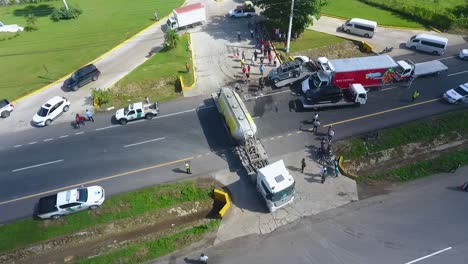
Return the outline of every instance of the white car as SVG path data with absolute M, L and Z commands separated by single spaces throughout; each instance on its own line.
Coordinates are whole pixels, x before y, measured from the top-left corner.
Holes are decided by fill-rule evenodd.
M 305 63 L 310 62 L 310 58 L 306 56 L 298 55 L 300 56 L 296 56 L 292 57 L 295 58 L 293 59 L 302 63 Z
M 32 120 L 33 124 L 39 126 L 47 126 L 51 124 L 51 122 L 63 114 L 63 113 L 69 111 L 70 103 L 65 97 L 55 96 L 44 104 L 34 116 Z
M 37 209 L 37 216 L 42 219 L 46 219 L 51 218 L 56 219 L 69 214 L 89 209 L 93 210 L 97 209 L 101 205 L 102 205 L 105 199 L 105 192 L 103 188 L 99 186 L 91 186 L 89 187 L 83 187 L 59 192 L 55 194 L 40 198 Z
M 459 54 L 459 58 L 463 60 L 468 60 L 468 49 L 462 49 Z
M 6 25 L 1 22 L 0 23 L 0 32 L 19 32 L 24 30 L 24 28 L 15 24 L 10 25 Z
M 449 103 L 458 104 L 462 102 L 468 103 L 468 83 L 464 83 L 466 84 L 462 84 L 455 88 L 451 89 L 447 91 L 443 94 L 443 98 L 449 102 Z
M 14 106 L 8 100 L 4 99 L 2 100 L 0 100 L 0 116 L 3 118 L 7 118 L 13 110 Z

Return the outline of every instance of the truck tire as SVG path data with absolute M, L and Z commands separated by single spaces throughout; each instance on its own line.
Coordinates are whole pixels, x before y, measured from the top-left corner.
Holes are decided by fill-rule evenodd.
M 98 79 L 98 75 L 97 74 L 92 77 L 92 81 L 97 81 Z
M 77 91 L 79 88 L 79 86 L 78 85 L 74 85 L 72 88 L 73 91 Z
M 349 34 L 350 32 L 350 30 L 348 29 L 344 31 Z
M 436 51 L 433 51 L 432 54 L 434 55 L 438 55 L 440 54 Z
M 61 215 L 53 215 L 52 214 L 51 219 L 59 219 L 63 216 Z
M 145 115 L 145 118 L 149 120 L 150 120 L 155 116 L 151 113 L 149 113 Z
M 365 33 L 367 34 L 364 34 L 364 37 L 369 38 L 370 37 L 369 34 Z
M 5 118 L 9 117 L 10 113 L 9 111 L 4 111 L 1 113 L 1 117 L 4 118 Z
M 412 50 L 416 50 L 416 47 L 415 46 L 411 46 L 410 49 Z
M 89 210 L 95 210 L 99 208 L 99 206 L 97 205 L 93 205 L 89 207 Z
M 121 125 L 125 125 L 129 122 L 127 120 L 122 118 L 122 119 L 119 120 L 119 122 Z

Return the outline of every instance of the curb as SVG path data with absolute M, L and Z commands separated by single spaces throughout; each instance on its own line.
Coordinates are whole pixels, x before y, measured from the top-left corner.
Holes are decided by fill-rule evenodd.
M 354 174 L 349 172 L 344 168 L 343 163 L 344 157 L 342 156 L 340 156 L 338 160 L 338 165 L 339 169 L 343 175 L 350 178 L 354 180 L 357 180 L 358 176 Z
M 87 63 L 69 73 L 57 80 L 40 88 L 20 97 L 19 98 L 12 101 L 12 103 L 16 103 L 29 97 L 45 90 L 58 83 L 62 82 L 74 73 L 76 70 L 81 68 L 87 65 L 92 64 L 103 58 L 105 56 L 114 51 L 135 38 L 142 33 L 143 33 L 161 21 L 167 19 L 172 13 L 173 12 L 169 13 L 169 14 L 153 23 L 140 31 L 136 33 L 128 39 L 123 42 L 120 43 L 112 48 L 108 51 L 102 54 L 95 59 L 90 62 Z M 185 1 L 182 6 L 186 4 L 187 1 Z
M 278 52 L 273 42 L 269 40 L 270 46 L 272 46 L 275 53 L 276 59 L 277 57 L 280 65 L 283 64 L 283 60 L 282 60 L 281 56 L 277 56 L 282 54 L 278 53 Z
M 191 56 L 191 60 L 192 64 L 191 65 L 193 77 L 193 82 L 190 86 L 186 87 L 185 87 L 182 76 L 179 75 L 179 80 L 181 85 L 182 91 L 186 91 L 190 90 L 196 85 L 197 81 L 196 75 L 195 72 L 195 62 L 194 57 L 193 46 L 192 42 L 191 33 L 187 33 L 189 34 L 189 39 Z
M 219 189 L 214 188 L 214 196 L 215 200 L 218 200 L 225 203 L 224 205 L 218 213 L 218 215 L 221 217 L 219 218 L 223 218 L 229 209 L 231 205 L 231 202 L 228 193 L 225 192 Z

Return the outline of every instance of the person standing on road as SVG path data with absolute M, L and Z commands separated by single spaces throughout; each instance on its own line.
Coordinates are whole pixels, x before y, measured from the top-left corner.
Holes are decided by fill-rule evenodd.
M 250 65 L 247 65 L 247 71 L 250 75 L 251 69 Z
M 208 262 L 208 258 L 209 260 L 208 256 L 203 253 L 200 255 L 199 261 L 200 260 L 203 264 L 207 264 Z
M 251 38 L 253 39 L 254 37 L 254 30 L 252 29 L 250 29 Z
M 316 120 L 314 120 L 313 125 L 313 131 L 316 135 L 318 131 L 318 129 L 320 126 L 321 125 L 318 119 Z
M 265 84 L 265 82 L 264 77 L 260 77 L 259 80 L 259 88 L 261 94 L 264 88 Z
M 242 58 L 244 61 L 246 57 L 245 56 L 245 52 L 243 49 L 242 54 Z
M 419 96 L 420 95 L 418 90 L 415 90 L 412 95 L 412 102 L 414 102 Z
M 256 62 L 258 55 L 258 53 L 256 49 L 255 49 L 253 55 L 254 55 L 254 59 Z
M 302 158 L 301 163 L 301 173 L 304 173 L 304 170 L 306 166 L 305 158 Z
M 250 73 L 248 70 L 246 73 L 246 82 L 247 84 L 250 80 Z
M 324 164 L 321 168 L 320 174 L 321 178 L 321 183 L 323 184 L 325 182 L 325 178 L 327 173 L 327 168 Z
M 269 65 L 273 64 L 272 63 L 272 56 L 271 51 L 269 54 L 268 52 Z
M 317 120 L 318 120 L 318 115 L 319 117 L 318 113 L 315 113 L 313 118 L 313 122 Z
M 339 169 L 338 162 L 335 158 L 334 163 L 335 173 L 335 177 L 338 177 L 339 173 Z
M 255 57 L 256 56 L 252 55 L 251 60 L 251 65 L 254 66 L 255 64 Z
M 191 174 L 191 166 L 190 161 L 186 161 L 185 164 L 186 172 L 187 174 Z
M 264 70 L 264 66 L 262 63 L 259 68 L 260 73 L 263 78 Z
M 332 127 L 332 125 L 330 125 L 328 129 L 328 139 L 329 143 L 331 143 L 333 139 L 335 133 Z
M 238 41 L 242 40 L 241 39 L 241 32 L 239 31 L 237 31 Z
M 245 67 L 242 68 L 243 78 L 244 82 L 246 78 L 246 75 L 247 71 Z
M 88 120 L 89 121 L 95 122 L 94 121 L 93 115 L 87 108 L 85 113 Z

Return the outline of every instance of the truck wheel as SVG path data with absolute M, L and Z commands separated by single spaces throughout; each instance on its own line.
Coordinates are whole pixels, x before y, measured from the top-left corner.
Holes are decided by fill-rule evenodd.
M 434 55 L 438 55 L 440 54 L 436 51 L 433 51 L 432 54 Z
M 369 38 L 370 37 L 369 34 L 365 33 L 367 34 L 364 34 L 364 37 Z
M 78 85 L 74 85 L 72 88 L 73 91 L 77 91 L 79 88 L 79 86 Z
M 45 126 L 49 126 L 50 125 L 52 121 L 49 119 L 45 121 Z
M 350 33 L 350 30 L 348 29 L 344 31 L 347 33 Z
M 4 118 L 5 118 L 9 117 L 10 113 L 9 111 L 4 111 L 1 113 L 1 117 Z
M 154 117 L 152 113 L 149 113 L 145 115 L 145 118 L 149 120 L 150 120 Z
M 416 50 L 416 47 L 415 46 L 411 46 L 410 49 L 412 50 Z
M 119 121 L 121 125 L 126 125 L 128 121 L 125 119 L 120 119 Z
M 62 217 L 62 215 L 53 215 L 52 214 L 51 219 L 58 219 Z
M 295 79 L 296 78 L 300 77 L 300 73 L 299 72 L 295 72 L 294 75 Z
M 95 210 L 99 208 L 99 206 L 97 205 L 93 205 L 88 208 L 91 210 Z
M 273 78 L 273 83 L 276 84 L 280 81 L 278 80 L 280 79 L 276 78 L 274 80 Z
M 97 74 L 93 76 L 92 79 L 94 81 L 96 81 L 98 79 L 98 75 Z

